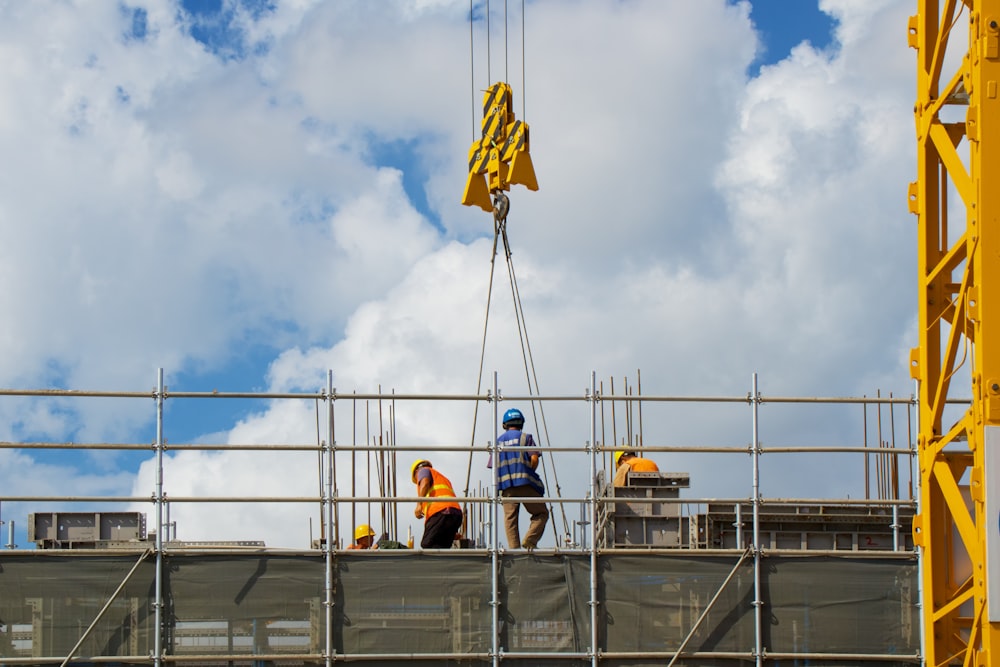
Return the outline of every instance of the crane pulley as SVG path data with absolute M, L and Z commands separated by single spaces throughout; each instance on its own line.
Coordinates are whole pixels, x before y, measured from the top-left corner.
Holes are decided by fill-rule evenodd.
M 512 89 L 506 82 L 496 82 L 485 91 L 483 102 L 483 118 L 481 124 L 481 137 L 472 143 L 468 156 L 469 172 L 461 204 L 468 206 L 478 206 L 488 212 L 493 211 L 498 218 L 505 218 L 509 203 L 503 193 L 509 190 L 511 185 L 525 185 L 529 190 L 538 191 L 538 186 L 530 155 L 529 132 L 528 124 L 515 118 L 513 111 Z M 497 195 L 498 202 L 491 201 L 491 195 Z

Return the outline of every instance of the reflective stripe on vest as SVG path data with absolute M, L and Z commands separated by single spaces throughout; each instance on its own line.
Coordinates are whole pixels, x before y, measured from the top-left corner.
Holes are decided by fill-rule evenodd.
M 530 486 L 544 496 L 544 486 L 537 473 L 530 467 L 529 458 L 529 451 L 525 449 L 527 434 L 514 430 L 508 430 L 497 439 L 499 445 L 505 448 L 498 454 L 497 483 L 497 489 L 501 491 L 510 488 L 521 486 Z
M 428 497 L 433 497 L 437 498 L 446 497 L 456 498 L 452 485 L 449 480 L 443 475 L 431 467 L 429 470 L 432 476 L 432 484 Z M 447 508 L 461 509 L 457 502 L 439 501 L 431 502 L 429 501 L 425 503 L 425 519 Z

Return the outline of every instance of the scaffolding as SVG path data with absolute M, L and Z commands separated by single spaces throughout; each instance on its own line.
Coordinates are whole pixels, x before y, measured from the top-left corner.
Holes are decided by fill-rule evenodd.
M 912 469 L 915 453 L 912 397 L 807 398 L 760 395 L 755 375 L 745 397 L 693 397 L 604 394 L 595 377 L 580 396 L 504 396 L 497 385 L 483 395 L 337 393 L 329 372 L 323 391 L 275 394 L 167 391 L 161 370 L 153 392 L 0 391 L 0 397 L 153 399 L 156 415 L 154 444 L 2 442 L 2 450 L 136 450 L 153 457 L 155 480 L 149 496 L 26 495 L 0 494 L 4 509 L 59 504 L 60 511 L 33 513 L 31 529 L 37 548 L 0 550 L 0 665 L 65 664 L 331 665 L 342 660 L 373 665 L 533 665 L 637 667 L 647 665 L 908 665 L 921 663 L 918 563 L 909 529 L 914 511 Z M 378 514 L 389 535 L 405 544 L 397 509 L 418 501 L 395 487 L 396 453 L 493 454 L 493 439 L 481 445 L 407 445 L 391 430 L 338 445 L 336 409 L 359 402 L 488 405 L 496 423 L 501 404 L 536 402 L 573 406 L 585 421 L 580 442 L 544 448 L 552 472 L 589 471 L 563 496 L 560 483 L 547 482 L 555 539 L 533 551 L 504 549 L 497 529 L 503 500 L 486 485 L 473 492 L 455 485 L 468 518 L 461 549 L 344 550 L 341 538 L 362 517 Z M 315 443 L 166 443 L 164 407 L 168 401 L 221 400 L 314 401 L 321 435 Z M 201 450 L 312 454 L 318 468 L 316 493 L 299 495 L 183 496 L 170 493 L 170 453 Z M 218 503 L 303 504 L 319 514 L 321 536 L 305 548 L 267 546 L 257 541 L 178 541 L 169 508 L 179 503 L 209 508 Z M 638 475 L 625 489 L 606 485 L 608 454 L 624 443 L 649 455 L 749 457 L 742 494 L 688 497 L 688 472 Z M 864 459 L 863 498 L 765 496 L 762 479 L 779 455 L 841 455 Z M 860 408 L 864 436 L 857 442 L 764 445 L 759 411 L 764 406 Z M 655 406 L 730 406 L 748 410 L 747 443 L 680 445 L 645 437 Z M 355 487 L 356 456 L 377 467 L 378 493 Z M 620 440 L 613 420 L 611 442 L 606 442 L 606 407 L 616 406 L 628 425 Z M 140 503 L 152 505 L 149 534 L 124 507 Z M 96 506 L 93 523 L 60 521 L 78 509 Z M 570 529 L 555 526 L 568 508 L 581 516 Z M 822 464 L 803 474 L 824 475 Z

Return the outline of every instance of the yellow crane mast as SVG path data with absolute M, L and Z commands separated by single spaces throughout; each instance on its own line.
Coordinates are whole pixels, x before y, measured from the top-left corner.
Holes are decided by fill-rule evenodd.
M 920 508 L 913 527 L 914 541 L 922 552 L 923 623 L 927 665 L 1000 665 L 1000 460 L 1000 315 L 1000 260 L 1000 135 L 1000 36 L 1000 0 L 917 0 L 918 12 L 908 20 L 909 45 L 917 50 L 917 99 L 915 105 L 918 177 L 908 191 L 909 209 L 918 216 L 919 344 L 910 354 L 911 375 L 919 381 L 919 426 Z M 971 378 L 971 401 L 957 401 L 970 389 L 964 378 Z

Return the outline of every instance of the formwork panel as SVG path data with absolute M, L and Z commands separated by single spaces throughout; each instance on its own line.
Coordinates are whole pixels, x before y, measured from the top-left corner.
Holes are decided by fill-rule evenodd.
M 662 547 L 667 548 L 685 546 L 688 542 L 690 531 L 688 517 L 638 516 L 626 516 L 616 515 L 614 523 L 614 547 Z
M 679 499 L 679 493 L 676 488 L 666 487 L 639 487 L 619 487 L 613 489 L 615 500 L 614 509 L 616 516 L 664 516 L 675 517 L 680 515 L 680 503 L 669 501 Z
M 101 542 L 118 541 L 140 541 L 146 538 L 146 515 L 138 512 L 47 512 L 28 514 L 28 540 L 34 542 L 40 548 L 51 548 L 74 545 L 95 545 Z
M 764 549 L 789 549 L 871 551 L 913 550 L 912 533 L 912 507 L 898 507 L 895 517 L 891 507 L 865 507 L 836 505 L 784 504 L 771 502 L 764 504 L 759 514 L 761 543 Z M 709 511 L 699 518 L 699 525 L 704 527 L 706 546 L 725 549 L 744 548 L 752 542 L 753 510 L 751 505 L 741 505 L 741 513 L 737 516 L 734 505 L 709 505 Z M 737 544 L 737 523 L 742 527 L 742 544 Z

